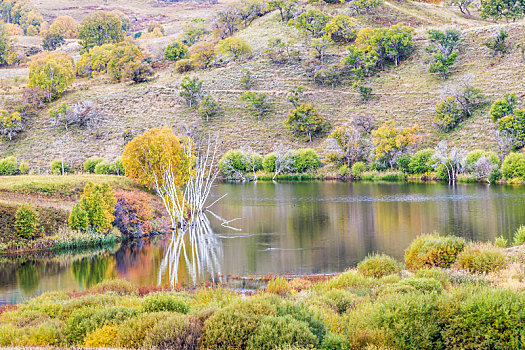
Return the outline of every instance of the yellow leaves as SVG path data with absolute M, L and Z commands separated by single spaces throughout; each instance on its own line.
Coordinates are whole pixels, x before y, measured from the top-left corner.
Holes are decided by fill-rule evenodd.
M 29 87 L 37 87 L 47 92 L 49 101 L 54 99 L 63 92 L 64 92 L 74 78 L 75 72 L 73 58 L 68 54 L 61 52 L 43 52 L 33 57 L 29 65 Z
M 395 150 L 403 150 L 416 144 L 418 140 L 417 134 L 419 131 L 419 127 L 417 124 L 409 128 L 397 128 L 394 121 L 389 121 L 382 124 L 377 130 L 373 130 L 372 134 L 374 137 L 372 141 L 375 146 L 376 144 L 376 159 L 379 159 Z
M 173 132 L 171 128 L 165 126 L 160 129 L 152 129 L 136 137 L 126 146 L 122 157 L 123 165 L 126 171 L 126 175 L 136 181 L 136 182 L 149 188 L 154 188 L 156 178 L 160 185 L 162 185 L 162 174 L 166 168 L 171 167 L 174 177 L 176 186 L 181 186 L 186 182 L 189 176 L 190 162 L 193 162 L 193 156 L 190 160 L 186 155 L 184 146 L 186 142 L 190 142 L 187 138 L 181 137 L 177 137 Z

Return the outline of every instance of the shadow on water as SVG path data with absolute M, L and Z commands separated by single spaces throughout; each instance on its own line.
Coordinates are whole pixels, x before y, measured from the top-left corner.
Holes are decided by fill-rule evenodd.
M 501 234 L 509 240 L 517 227 L 525 223 L 525 188 L 508 186 L 456 185 L 395 183 L 345 183 L 333 182 L 283 183 L 260 182 L 245 184 L 219 183 L 214 189 L 209 201 L 229 194 L 214 207 L 215 214 L 196 218 L 193 225 L 173 234 L 159 237 L 128 241 L 114 246 L 56 256 L 20 257 L 13 259 L 0 258 L 0 303 L 13 303 L 51 290 L 82 291 L 105 279 L 123 278 L 141 286 L 176 284 L 190 286 L 203 280 L 229 283 L 228 275 L 324 273 L 339 272 L 353 266 L 371 252 L 384 252 L 402 261 L 406 247 L 419 234 L 433 231 L 461 236 L 468 240 L 492 241 Z M 242 218 L 233 224 L 241 231 L 230 230 L 220 218 Z

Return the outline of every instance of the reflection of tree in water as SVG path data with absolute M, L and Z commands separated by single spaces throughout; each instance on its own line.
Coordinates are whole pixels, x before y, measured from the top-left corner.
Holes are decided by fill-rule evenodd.
M 149 240 L 145 239 L 134 239 L 128 241 L 124 244 L 121 247 L 115 254 L 117 267 L 116 267 L 118 272 L 123 272 L 128 270 L 130 266 L 133 266 L 140 261 L 140 258 L 148 254 L 148 250 L 145 249 L 149 242 Z
M 71 270 L 75 279 L 79 285 L 86 289 L 91 287 L 105 279 L 113 278 L 117 276 L 115 268 L 116 264 L 114 257 L 108 254 L 100 254 L 71 263 Z
M 37 290 L 39 285 L 40 279 L 40 275 L 34 263 L 33 262 L 29 262 L 20 265 L 17 270 L 17 275 L 18 283 L 20 288 L 26 296 L 34 294 Z
M 185 267 L 194 285 L 201 279 L 207 275 L 211 276 L 214 281 L 216 277 L 220 276 L 220 263 L 223 254 L 222 243 L 219 237 L 213 233 L 209 220 L 205 214 L 201 212 L 196 216 L 186 228 L 174 231 L 168 246 L 158 274 L 158 283 L 161 284 L 162 277 L 167 274 L 171 285 L 174 286 L 179 282 L 179 274 L 183 275 Z

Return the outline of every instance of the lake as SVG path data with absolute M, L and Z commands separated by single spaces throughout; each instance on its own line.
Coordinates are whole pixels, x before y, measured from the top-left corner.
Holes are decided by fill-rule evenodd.
M 215 205 L 199 227 L 197 236 L 186 235 L 179 239 L 168 236 L 126 242 L 115 246 L 50 257 L 20 258 L 13 261 L 0 260 L 0 303 L 14 303 L 49 290 L 84 290 L 103 280 L 113 278 L 125 278 L 139 285 L 167 284 L 171 281 L 186 285 L 205 280 L 232 282 L 230 276 L 243 276 L 257 274 L 302 274 L 339 272 L 354 266 L 368 254 L 375 252 L 386 253 L 402 261 L 405 249 L 414 238 L 422 233 L 437 232 L 462 236 L 468 240 L 491 241 L 501 234 L 509 240 L 517 227 L 525 223 L 525 187 L 488 185 L 460 185 L 405 183 L 366 183 L 320 182 L 286 183 L 259 182 L 244 184 L 219 183 L 214 189 L 213 198 L 228 195 Z M 232 221 L 224 226 L 217 217 Z

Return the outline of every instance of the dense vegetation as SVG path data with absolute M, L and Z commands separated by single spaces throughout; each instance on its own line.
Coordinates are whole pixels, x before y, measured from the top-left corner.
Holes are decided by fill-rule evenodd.
M 138 288 L 123 280 L 108 280 L 83 293 L 49 292 L 9 309 L 0 309 L 0 346 L 68 346 L 139 348 L 208 349 L 293 349 L 392 349 L 507 348 L 509 344 L 519 345 L 524 332 L 523 295 L 518 286 L 508 283 L 513 270 L 524 263 L 519 257 L 489 243 L 467 243 L 460 238 L 434 235 L 421 235 L 407 250 L 405 258 L 406 270 L 402 271 L 398 262 L 386 255 L 371 255 L 361 262 L 357 268 L 329 278 L 276 278 L 269 281 L 266 288 L 253 295 L 241 295 L 231 290 L 218 287 L 202 287 L 189 292 L 156 288 Z

